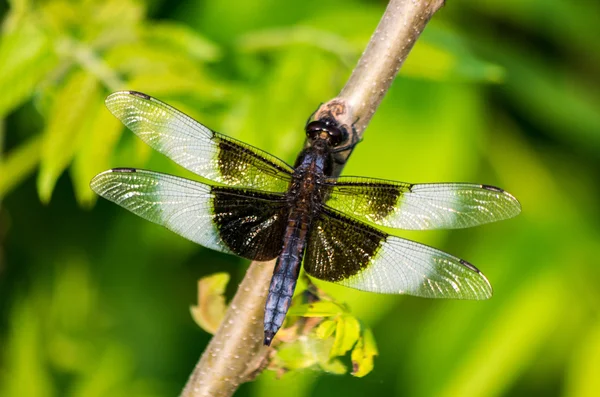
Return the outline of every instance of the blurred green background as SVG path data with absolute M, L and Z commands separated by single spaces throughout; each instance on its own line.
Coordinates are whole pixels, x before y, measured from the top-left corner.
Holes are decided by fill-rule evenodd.
M 245 261 L 204 249 L 94 196 L 87 184 L 95 173 L 116 166 L 141 167 L 184 175 L 181 169 L 137 140 L 104 108 L 103 98 L 112 91 L 127 88 L 145 92 L 177 107 L 211 127 L 258 146 L 292 162 L 303 141 L 303 123 L 319 104 L 338 94 L 382 14 L 386 2 L 359 0 L 252 1 L 78 0 L 35 1 L 17 0 L 1 2 L 0 81 L 0 396 L 177 396 L 210 337 L 192 321 L 188 307 L 196 301 L 196 279 L 220 270 L 231 273 L 230 297 L 245 271 Z M 372 327 L 380 352 L 373 372 L 363 379 L 323 374 L 314 369 L 290 373 L 278 381 L 271 372 L 240 388 L 238 396 L 496 396 L 600 396 L 600 205 L 600 80 L 600 3 L 559 0 L 452 0 L 433 18 L 386 97 L 343 173 L 417 182 L 465 181 L 497 185 L 514 194 L 522 203 L 523 213 L 515 219 L 467 230 L 399 234 L 442 249 L 471 261 L 485 273 L 494 287 L 495 297 L 485 302 L 447 301 L 370 294 L 339 288 L 327 290 L 350 306 L 355 314 Z

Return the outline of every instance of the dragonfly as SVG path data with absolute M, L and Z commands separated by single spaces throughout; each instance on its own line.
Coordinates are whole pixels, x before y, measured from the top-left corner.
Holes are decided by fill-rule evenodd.
M 329 117 L 308 121 L 305 128 L 307 143 L 293 166 L 262 150 L 212 130 L 172 107 L 148 95 L 134 91 L 123 91 L 108 95 L 106 105 L 112 114 L 148 145 L 201 178 L 197 181 L 157 172 L 133 168 L 116 168 L 100 173 L 91 180 L 91 188 L 99 195 L 152 222 L 159 224 L 204 247 L 256 261 L 267 261 L 277 258 L 266 301 L 264 319 L 264 344 L 269 346 L 283 323 L 289 309 L 301 266 L 310 277 L 364 291 L 389 294 L 405 294 L 422 297 L 482 300 L 492 296 L 492 288 L 485 276 L 471 263 L 429 246 L 399 237 L 382 230 L 387 228 L 409 230 L 450 229 L 466 228 L 514 217 L 522 210 L 518 200 L 506 191 L 494 186 L 468 183 L 433 183 L 415 184 L 363 177 L 343 176 L 335 177 L 333 171 L 338 154 L 353 148 L 357 142 L 355 130 Z

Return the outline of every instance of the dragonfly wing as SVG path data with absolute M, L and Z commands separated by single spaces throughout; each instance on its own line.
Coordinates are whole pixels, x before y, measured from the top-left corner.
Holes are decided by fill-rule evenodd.
M 365 291 L 392 294 L 406 294 L 430 298 L 444 298 L 481 300 L 489 298 L 493 293 L 488 281 L 479 270 L 468 262 L 428 246 L 390 235 L 360 222 L 355 221 L 338 212 L 325 209 L 313 225 L 308 241 L 304 264 L 305 271 L 312 277 Z
M 106 100 L 106 107 L 144 142 L 185 168 L 207 179 L 227 185 L 277 192 L 284 192 L 288 187 L 293 169 L 280 159 L 252 146 L 213 131 L 176 109 L 150 96 L 133 91 L 123 91 L 110 94 Z
M 252 190 L 211 185 L 156 172 L 137 169 L 124 168 L 106 171 L 93 178 L 90 187 L 99 195 L 123 207 L 147 220 L 164 226 L 182 236 L 203 246 L 222 252 L 231 253 L 253 260 L 269 260 L 278 256 L 281 250 L 286 220 L 286 206 L 281 194 L 257 192 Z
M 465 228 L 510 218 L 520 213 L 521 207 L 516 198 L 504 190 L 491 186 L 478 184 L 454 183 L 412 184 L 377 179 L 353 177 L 330 178 L 331 193 L 326 205 L 360 220 L 387 227 L 409 230 L 442 229 L 452 229 Z

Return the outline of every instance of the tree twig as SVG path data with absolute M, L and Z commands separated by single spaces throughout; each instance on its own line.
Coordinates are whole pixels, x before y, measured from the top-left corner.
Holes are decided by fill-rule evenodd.
M 358 63 L 346 84 L 338 96 L 320 106 L 315 115 L 315 120 L 327 115 L 334 116 L 339 124 L 353 127 L 360 139 L 363 135 L 365 129 L 392 83 L 396 75 L 419 36 L 434 13 L 444 5 L 444 0 L 391 0 L 382 18 Z M 343 163 L 335 171 L 338 176 L 343 167 Z M 351 150 L 345 153 L 345 162 L 351 154 Z
M 262 368 L 272 350 L 262 345 L 264 306 L 274 265 L 274 261 L 266 263 L 252 262 L 219 328 L 197 364 L 182 393 L 181 397 L 230 397 L 240 384 L 253 378 Z M 315 114 L 315 120 L 327 114 L 334 117 L 340 124 L 352 126 L 361 138 L 365 129 L 410 51 L 432 15 L 444 4 L 444 0 L 391 0 L 379 24 L 359 62 L 339 96 L 322 105 Z M 336 174 L 340 174 L 343 164 L 336 169 Z M 346 161 L 351 151 L 345 154 Z
M 261 368 L 269 353 L 272 349 L 263 345 L 263 315 L 266 298 L 274 266 L 274 261 L 269 262 L 252 262 L 230 305 L 217 331 L 202 355 L 181 395 L 187 397 L 212 397 L 231 396 L 241 383 L 251 380 Z

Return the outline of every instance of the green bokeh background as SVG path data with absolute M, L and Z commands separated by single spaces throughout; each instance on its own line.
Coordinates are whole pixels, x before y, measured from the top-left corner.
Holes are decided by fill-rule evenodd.
M 386 5 L 383 1 L 336 0 L 169 1 L 110 0 L 38 1 L 15 0 L 0 4 L 3 22 L 0 50 L 0 396 L 177 396 L 210 337 L 192 321 L 188 307 L 196 301 L 196 279 L 218 271 L 231 272 L 230 297 L 248 265 L 242 260 L 203 249 L 104 200 L 96 201 L 87 184 L 93 174 L 115 166 L 143 167 L 186 176 L 185 172 L 135 139 L 103 107 L 103 98 L 114 89 L 135 89 L 157 97 L 181 109 L 211 127 L 258 146 L 292 162 L 303 141 L 302 126 L 315 107 L 339 93 Z M 428 26 L 374 118 L 343 173 L 415 182 L 465 181 L 497 185 L 513 193 L 522 203 L 523 213 L 515 219 L 462 231 L 399 233 L 467 259 L 484 271 L 494 287 L 494 298 L 483 302 L 447 301 L 370 294 L 339 288 L 327 289 L 372 327 L 380 352 L 373 372 L 363 379 L 324 374 L 312 369 L 288 374 L 278 381 L 271 372 L 240 388 L 238 396 L 595 396 L 600 395 L 600 221 L 599 217 L 600 115 L 599 3 L 562 0 L 449 0 Z

